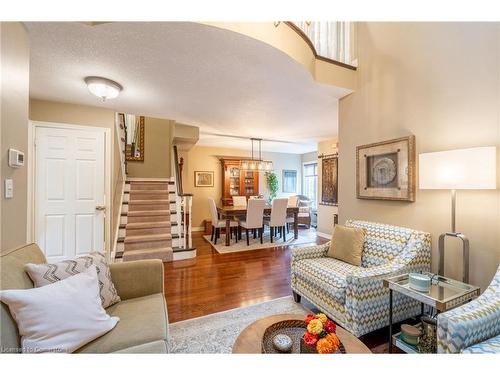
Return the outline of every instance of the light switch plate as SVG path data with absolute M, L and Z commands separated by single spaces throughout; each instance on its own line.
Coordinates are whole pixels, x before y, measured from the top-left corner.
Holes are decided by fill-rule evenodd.
M 13 198 L 14 188 L 13 184 L 13 180 L 10 178 L 6 178 L 4 182 L 4 191 L 5 197 L 6 199 L 10 199 Z

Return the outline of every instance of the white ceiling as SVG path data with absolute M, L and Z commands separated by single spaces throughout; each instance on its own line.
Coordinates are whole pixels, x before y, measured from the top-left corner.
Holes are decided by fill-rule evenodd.
M 235 135 L 241 137 L 260 137 L 278 142 L 263 142 L 263 151 L 302 153 L 316 150 L 317 141 L 337 136 L 337 99 L 349 93 L 343 89 L 316 83 L 305 68 L 282 52 L 264 43 L 237 33 L 195 23 L 178 22 L 116 23 L 105 23 L 92 26 L 84 23 L 41 23 L 27 22 L 26 26 L 30 34 L 31 52 L 30 95 L 34 98 L 98 106 L 136 114 L 172 119 L 187 124 L 199 126 L 201 135 L 199 144 L 204 145 L 250 149 L 250 140 L 217 136 L 211 134 Z M 118 98 L 103 103 L 89 93 L 83 80 L 87 76 L 102 76 L 118 82 L 125 88 Z

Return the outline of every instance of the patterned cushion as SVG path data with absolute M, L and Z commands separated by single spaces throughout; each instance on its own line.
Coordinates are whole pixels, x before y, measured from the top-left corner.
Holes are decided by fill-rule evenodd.
M 305 259 L 297 263 L 294 270 L 295 276 L 312 285 L 326 295 L 333 299 L 338 303 L 343 305 L 345 302 L 346 289 L 347 283 L 346 279 L 349 274 L 356 273 L 359 267 L 349 264 L 333 258 L 325 257 L 327 258 Z
M 414 230 L 406 228 L 372 222 L 348 220 L 346 226 L 365 229 L 366 234 L 362 260 L 362 267 L 368 267 L 377 266 L 389 262 L 401 252 L 409 239 Z
M 458 353 L 465 350 L 466 348 L 475 346 L 493 337 L 500 335 L 500 266 L 495 276 L 491 283 L 484 293 L 476 299 L 464 305 L 438 315 L 438 328 L 437 332 L 438 340 L 438 353 Z
M 89 268 L 91 265 L 95 265 L 97 269 L 100 293 L 101 301 L 104 309 L 120 301 L 120 299 L 111 278 L 109 267 L 103 254 L 97 252 L 93 252 L 88 255 L 71 260 L 67 260 L 53 264 L 35 264 L 29 263 L 25 265 L 25 270 L 33 281 L 36 287 L 44 286 L 67 278 L 82 272 Z
M 474 345 L 463 350 L 462 353 L 475 354 L 496 354 L 500 353 L 500 335 L 495 337 L 494 337 L 485 341 Z

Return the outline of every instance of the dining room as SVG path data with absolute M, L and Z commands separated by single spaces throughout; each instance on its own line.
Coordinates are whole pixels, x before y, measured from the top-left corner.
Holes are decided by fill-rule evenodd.
M 192 226 L 194 232 L 201 232 L 204 239 L 216 252 L 221 254 L 269 248 L 277 248 L 314 243 L 318 236 L 329 238 L 337 211 L 336 204 L 327 202 L 321 188 L 323 156 L 335 154 L 336 140 L 332 139 L 314 144 L 310 148 L 303 149 L 262 139 L 232 141 L 231 147 L 196 145 L 190 150 L 182 155 L 184 162 L 183 184 L 185 190 L 193 193 Z

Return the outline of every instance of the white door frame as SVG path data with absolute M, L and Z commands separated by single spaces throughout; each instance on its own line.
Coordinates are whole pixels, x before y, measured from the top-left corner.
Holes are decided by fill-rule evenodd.
M 105 144 L 105 174 L 104 178 L 105 182 L 105 222 L 104 227 L 105 231 L 104 238 L 105 240 L 104 247 L 107 257 L 111 254 L 113 240 L 111 237 L 112 212 L 111 208 L 113 201 L 111 194 L 112 167 L 111 132 L 111 128 L 62 123 L 35 121 L 29 121 L 28 132 L 28 156 L 27 160 L 28 176 L 28 212 L 27 235 L 27 242 L 35 242 L 36 224 L 35 216 L 36 210 L 36 203 L 35 168 L 36 164 L 35 139 L 37 127 L 54 128 L 72 130 L 79 130 L 100 132 L 104 134 Z

